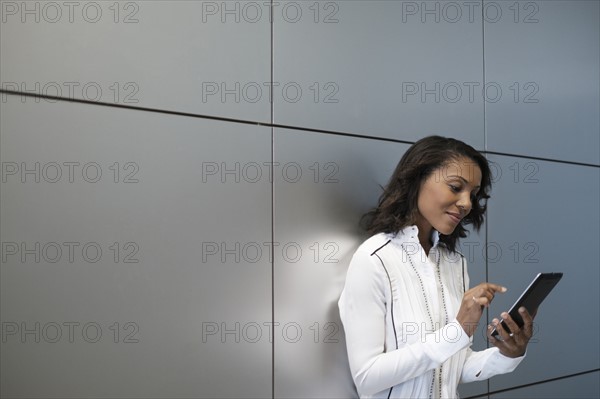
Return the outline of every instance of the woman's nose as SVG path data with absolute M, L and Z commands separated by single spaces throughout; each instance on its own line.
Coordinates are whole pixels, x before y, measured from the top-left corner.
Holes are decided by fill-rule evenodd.
M 465 215 L 469 213 L 472 207 L 472 205 L 471 198 L 469 193 L 466 193 L 466 195 L 461 195 L 461 197 L 457 203 L 458 207 L 462 209 Z

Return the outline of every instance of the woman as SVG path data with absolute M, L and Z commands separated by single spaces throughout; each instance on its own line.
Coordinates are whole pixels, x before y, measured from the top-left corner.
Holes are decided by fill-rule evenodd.
M 514 370 L 524 357 L 527 344 L 532 334 L 532 318 L 524 308 L 519 309 L 525 323 L 521 330 L 505 311 L 502 316 L 513 334 L 507 333 L 495 318 L 488 328 L 488 338 L 495 347 L 476 353 L 469 348 L 484 307 L 489 306 L 495 294 L 505 292 L 506 288 L 490 283 L 482 283 L 470 289 L 465 259 L 456 249 L 459 238 L 466 237 L 465 225 L 470 224 L 478 231 L 482 224 L 491 183 L 490 170 L 486 159 L 469 145 L 455 139 L 432 136 L 418 141 L 404 154 L 380 199 L 377 207 L 365 216 L 368 232 L 373 235 L 359 247 L 351 260 L 344 289 L 339 302 L 340 314 L 345 330 L 350 369 L 360 397 L 430 398 L 457 397 L 457 383 L 481 380 Z M 489 334 L 494 326 L 499 330 L 501 339 L 494 338 Z

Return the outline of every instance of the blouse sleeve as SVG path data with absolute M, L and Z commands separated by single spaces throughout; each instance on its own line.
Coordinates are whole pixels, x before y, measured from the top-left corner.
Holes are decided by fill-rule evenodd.
M 481 351 L 475 352 L 469 348 L 461 376 L 460 382 L 463 383 L 485 380 L 493 377 L 491 376 L 512 372 L 520 363 L 524 359 L 525 355 L 517 358 L 510 358 L 505 356 L 500 353 L 498 348 L 494 347 Z
M 445 336 L 454 336 L 457 328 L 463 331 L 461 326 L 456 319 L 423 339 L 403 346 L 398 349 L 394 346 L 386 348 L 386 288 L 389 292 L 389 283 L 384 269 L 378 258 L 359 249 L 352 258 L 347 274 L 345 286 L 339 301 L 340 316 L 344 327 L 349 361 L 352 377 L 360 395 L 367 395 L 376 393 L 421 375 L 426 372 L 437 367 L 451 356 L 469 345 L 470 341 L 466 334 L 460 334 L 460 340 L 452 342 L 439 338 Z

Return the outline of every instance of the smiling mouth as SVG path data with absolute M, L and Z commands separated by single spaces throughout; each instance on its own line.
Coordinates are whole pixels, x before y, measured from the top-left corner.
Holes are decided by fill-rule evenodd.
M 460 214 L 458 214 L 447 212 L 449 213 L 447 213 L 454 222 L 458 224 L 461 221 L 462 217 L 460 217 Z

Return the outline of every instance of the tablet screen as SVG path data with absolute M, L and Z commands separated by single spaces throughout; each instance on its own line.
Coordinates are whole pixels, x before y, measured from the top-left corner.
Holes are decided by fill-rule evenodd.
M 524 323 L 518 311 L 518 309 L 522 306 L 526 308 L 530 314 L 536 312 L 539 306 L 562 277 L 564 273 L 539 273 L 533 280 L 513 305 L 508 312 L 512 318 L 519 327 L 522 327 Z M 495 336 L 499 334 L 494 327 L 491 335 Z M 503 326 L 505 330 L 510 331 L 506 324 L 501 320 Z

